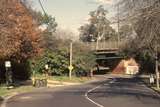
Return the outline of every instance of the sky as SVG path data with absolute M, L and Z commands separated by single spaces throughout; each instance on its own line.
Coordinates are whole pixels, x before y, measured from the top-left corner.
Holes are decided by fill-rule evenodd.
M 103 4 L 106 9 L 108 9 L 109 13 L 108 16 L 111 17 L 112 17 L 114 12 L 112 6 L 113 8 L 114 0 L 41 0 L 44 7 L 47 13 L 55 17 L 59 28 L 71 31 L 76 34 L 78 34 L 78 28 L 82 25 L 87 22 L 89 12 L 95 10 L 99 5 Z M 37 10 L 42 11 L 42 10 L 38 2 L 38 0 L 32 0 L 33 2 L 33 7 Z

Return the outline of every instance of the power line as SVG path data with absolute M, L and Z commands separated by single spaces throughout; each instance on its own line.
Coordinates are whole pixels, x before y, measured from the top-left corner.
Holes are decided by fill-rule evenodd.
M 41 8 L 45 15 L 47 15 L 47 14 L 41 1 L 42 0 L 38 0 L 39 3 Z
M 46 23 L 49 27 L 49 21 L 48 16 L 46 12 L 42 3 L 41 0 L 38 0 L 39 3 L 42 10 L 44 14 L 47 18 L 47 23 Z

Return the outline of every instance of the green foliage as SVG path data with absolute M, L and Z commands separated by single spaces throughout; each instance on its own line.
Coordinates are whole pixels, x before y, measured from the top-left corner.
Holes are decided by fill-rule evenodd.
M 74 76 L 73 75 L 71 79 L 67 76 L 51 76 L 53 77 L 49 77 L 49 79 L 55 81 L 59 81 L 61 85 L 62 84 L 64 83 L 62 82 L 66 82 L 77 83 L 83 83 L 89 80 L 90 78 L 85 77 L 81 78 Z
M 46 27 L 42 34 L 42 39 L 41 46 L 43 47 L 44 51 L 44 53 L 40 56 L 36 57 L 33 59 L 29 61 L 31 68 L 32 73 L 35 74 L 42 74 L 45 70 L 45 65 L 48 64 L 49 66 L 49 70 L 50 74 L 63 75 L 68 75 L 69 57 L 69 45 L 71 41 L 72 38 L 67 39 L 63 39 L 66 37 L 64 36 L 68 36 L 68 32 L 59 31 L 61 32 L 59 33 L 56 32 L 57 24 L 54 17 L 51 16 L 47 14 L 43 14 L 40 12 L 38 12 L 31 10 L 32 15 L 37 22 L 40 27 Z M 81 71 L 85 72 L 89 71 L 95 64 L 94 55 L 88 50 L 90 49 L 86 49 L 86 46 L 76 42 L 74 42 L 73 51 L 73 65 L 74 67 L 73 74 L 77 74 L 75 73 Z M 61 36 L 62 38 L 61 40 L 58 36 Z
M 101 5 L 94 11 L 92 11 L 88 14 L 90 15 L 89 22 L 89 24 L 84 24 L 86 25 L 81 26 L 79 30 L 80 30 L 80 40 L 82 40 L 84 42 L 89 42 L 96 41 L 98 37 L 103 36 L 103 39 L 107 40 L 111 38 L 115 38 L 116 37 L 116 33 L 114 29 L 110 26 L 111 23 L 110 22 L 106 17 L 107 13 L 108 13 L 106 9 Z
M 32 14 L 32 15 L 37 22 L 39 26 L 46 26 L 47 30 L 47 32 L 53 33 L 54 32 L 55 32 L 58 25 L 55 19 L 56 18 L 48 14 L 43 14 L 40 12 L 35 11 L 31 10 L 30 10 Z
M 69 45 L 67 40 L 64 42 L 60 41 L 58 42 L 62 45 L 61 46 L 54 50 L 46 50 L 44 54 L 41 56 L 35 59 L 34 60 L 35 63 L 33 67 L 32 65 L 32 71 L 35 71 L 35 73 L 43 73 L 45 65 L 48 64 L 49 66 L 49 70 L 52 75 L 68 75 L 69 69 L 68 71 L 69 61 Z M 73 64 L 74 68 L 72 73 L 75 75 L 80 72 L 87 74 L 87 72 L 91 70 L 94 67 L 95 63 L 95 57 L 91 51 L 83 45 L 79 43 L 75 42 L 74 41 L 73 50 Z
M 93 69 L 96 64 L 95 57 L 95 56 L 91 50 L 84 44 L 79 43 L 75 43 L 74 45 L 73 52 L 73 60 L 74 68 L 75 68 L 74 70 L 76 74 L 80 74 L 79 73 L 83 75 L 86 75 L 88 71 L 89 72 L 92 68 Z
M 43 24 L 47 24 L 48 26 L 47 25 L 47 30 L 50 32 L 55 32 L 56 31 L 57 23 L 55 22 L 55 18 L 50 15 L 46 15 L 48 14 L 42 16 L 42 22 Z
M 46 63 L 47 64 L 49 65 L 49 73 L 59 75 L 61 75 L 69 69 L 67 68 L 69 64 L 68 63 L 68 56 L 67 56 L 68 54 L 63 50 L 59 50 L 55 52 L 51 51 L 50 52 L 49 50 L 45 52 L 44 55 L 41 56 L 41 57 L 34 59 L 35 63 L 36 64 L 32 67 L 33 69 L 31 70 L 36 72 L 34 73 L 44 73 Z

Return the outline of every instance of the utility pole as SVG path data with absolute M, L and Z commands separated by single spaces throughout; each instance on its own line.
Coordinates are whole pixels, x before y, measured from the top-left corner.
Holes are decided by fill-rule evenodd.
M 98 37 L 97 39 L 96 44 L 96 50 L 98 50 L 98 45 L 99 45 L 98 41 Z
M 159 76 L 160 74 L 158 68 L 158 64 L 159 66 L 158 61 L 158 46 L 156 46 L 156 54 L 155 52 L 156 56 L 155 61 L 156 59 L 155 66 L 156 78 L 156 86 L 158 90 L 160 87 L 159 81 L 160 77 Z M 157 45 L 157 44 L 156 43 L 156 45 Z
M 98 48 L 102 49 L 105 47 L 101 46 L 100 48 L 99 44 L 101 43 L 99 43 L 102 38 L 104 37 L 105 29 L 105 24 L 103 27 L 103 31 L 101 36 L 99 31 L 98 34 L 98 35 L 96 43 L 96 50 L 100 49 Z
M 71 80 L 72 76 L 72 72 L 73 68 L 72 63 L 72 50 L 73 44 L 71 40 L 70 47 L 70 64 L 68 68 L 69 68 L 69 77 Z
M 98 31 L 98 35 L 96 43 L 96 50 L 100 49 L 99 48 L 99 40 L 100 36 Z
M 120 11 L 119 2 L 117 4 L 117 34 L 118 32 L 117 37 L 117 45 L 119 49 L 120 41 L 120 36 L 119 32 L 120 26 L 120 16 L 119 15 Z

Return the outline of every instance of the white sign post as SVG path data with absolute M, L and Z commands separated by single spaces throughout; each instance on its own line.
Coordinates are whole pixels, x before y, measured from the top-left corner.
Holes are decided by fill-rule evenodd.
M 6 68 L 10 68 L 11 66 L 11 61 L 5 61 L 5 66 Z
M 8 87 L 6 88 L 13 88 L 12 85 L 13 81 L 12 78 L 12 74 L 11 65 L 11 61 L 5 61 L 6 75 L 6 83 Z
M 46 64 L 45 67 L 46 70 L 50 69 L 49 68 L 48 64 Z

